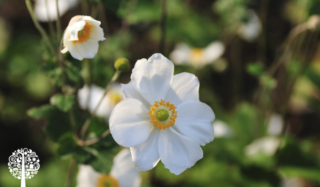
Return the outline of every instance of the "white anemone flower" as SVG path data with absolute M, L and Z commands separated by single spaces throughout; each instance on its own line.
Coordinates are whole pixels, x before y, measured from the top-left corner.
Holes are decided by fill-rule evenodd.
M 218 59 L 224 52 L 225 48 L 224 44 L 218 41 L 217 41 L 210 43 L 207 47 L 202 49 L 200 48 L 192 48 L 187 45 L 183 43 L 177 44 L 177 45 L 174 50 L 170 55 L 170 57 L 173 61 L 174 63 L 179 64 L 191 65 L 197 68 L 200 68 L 207 64 L 211 63 Z
M 36 0 L 35 3 L 35 15 L 37 19 L 38 20 L 44 22 L 53 21 L 57 19 L 56 0 Z M 64 15 L 68 10 L 76 6 L 78 2 L 78 0 L 59 0 L 58 3 L 58 8 L 60 16 Z
M 160 159 L 171 172 L 177 175 L 181 173 L 188 168 L 192 167 L 197 161 L 203 157 L 203 152 L 200 146 L 203 146 L 214 139 L 214 132 L 211 123 L 215 117 L 211 108 L 207 105 L 199 101 L 199 81 L 193 74 L 183 73 L 173 76 L 174 68 L 173 63 L 161 54 L 154 54 L 148 60 L 142 59 L 137 61 L 131 75 L 131 81 L 127 84 L 122 85 L 124 96 L 124 100 L 117 104 L 113 110 L 109 120 L 110 130 L 113 137 L 117 143 L 125 147 L 130 147 L 132 158 L 137 168 L 142 171 L 149 170 L 156 166 Z
M 254 141 L 245 148 L 245 154 L 248 156 L 254 156 L 258 154 L 264 154 L 268 156 L 270 156 L 274 155 L 276 151 L 280 144 L 280 140 L 278 138 L 270 136 L 262 138 L 261 138 Z
M 79 165 L 79 171 L 77 177 L 77 187 L 140 187 L 141 182 L 140 173 L 136 168 L 133 163 L 131 157 L 130 151 L 128 149 L 124 149 L 118 153 L 114 159 L 113 164 L 110 174 L 111 175 L 107 175 L 96 172 L 91 166 L 87 165 Z
M 297 178 L 285 178 L 282 180 L 281 187 L 305 187 L 304 183 L 301 179 Z
M 94 58 L 98 51 L 99 47 L 99 41 L 105 40 L 103 30 L 100 26 L 101 22 L 94 19 L 89 16 L 76 16 L 71 19 L 69 24 L 65 31 L 63 39 L 64 48 L 61 52 L 65 54 L 68 50 L 74 59 L 82 60 L 85 58 Z
M 281 115 L 277 114 L 272 114 L 269 120 L 268 125 L 268 134 L 270 135 L 277 136 L 281 134 L 284 123 L 283 119 L 282 119 Z
M 92 113 L 98 104 L 101 98 L 104 94 L 106 90 L 95 85 L 91 85 L 91 86 L 86 85 L 78 91 L 78 98 L 79 104 L 82 109 L 87 109 Z M 123 98 L 122 89 L 120 84 L 114 84 L 110 85 L 110 89 L 107 94 L 102 101 L 102 102 L 99 107 L 95 114 L 100 117 L 104 117 L 104 118 L 108 119 L 115 105 L 120 102 Z
M 214 128 L 214 132 L 215 138 L 219 138 L 226 137 L 226 138 L 231 137 L 233 133 L 232 129 L 229 128 L 227 124 L 222 121 L 216 120 L 212 123 L 212 124 Z
M 250 10 L 248 12 L 249 19 L 247 23 L 241 25 L 238 31 L 239 36 L 245 40 L 249 42 L 251 42 L 255 40 L 259 35 L 262 29 L 261 23 L 259 18 L 254 11 Z

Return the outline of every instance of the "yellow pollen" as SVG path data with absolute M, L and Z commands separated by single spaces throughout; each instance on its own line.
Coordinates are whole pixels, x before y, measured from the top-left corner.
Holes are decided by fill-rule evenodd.
M 76 43 L 82 43 L 88 40 L 90 36 L 92 28 L 91 23 L 90 25 L 87 21 L 84 27 L 81 31 L 78 32 L 78 39 L 77 41 L 73 41 L 74 45 Z
M 202 49 L 198 48 L 193 48 L 195 49 L 192 49 L 190 56 L 191 62 L 195 63 L 199 63 L 203 60 Z
M 98 180 L 97 187 L 119 187 L 119 184 L 115 178 L 109 175 L 102 175 L 102 176 L 98 178 Z
M 163 130 L 174 125 L 175 124 L 175 120 L 177 116 L 177 111 L 174 109 L 178 108 L 173 104 L 170 104 L 170 102 L 165 102 L 165 101 L 161 99 L 161 101 L 155 101 L 155 102 L 150 108 L 150 110 L 148 114 L 150 115 L 151 119 L 150 123 L 155 126 L 158 130 Z M 159 120 L 156 115 L 159 110 L 165 110 L 169 113 L 169 117 L 166 120 L 162 121 Z

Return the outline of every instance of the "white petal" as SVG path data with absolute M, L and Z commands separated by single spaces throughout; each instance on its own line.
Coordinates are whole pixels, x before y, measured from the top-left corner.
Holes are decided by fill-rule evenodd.
M 203 52 L 203 55 L 204 63 L 211 63 L 216 60 L 223 54 L 225 49 L 224 44 L 218 41 L 214 42 L 213 42 L 206 47 Z
M 140 101 L 144 104 L 146 108 L 150 108 L 151 104 L 147 101 L 144 98 L 139 92 L 136 88 L 132 81 L 131 81 L 127 84 L 122 84 L 121 83 L 124 96 L 124 100 L 126 98 L 132 98 L 136 99 Z
M 160 54 L 153 54 L 148 60 L 144 59 L 137 61 L 132 71 L 131 79 L 138 90 L 148 102 L 152 105 L 155 101 L 159 101 L 165 98 L 170 87 L 171 82 L 172 82 L 174 66 L 173 66 L 172 62 L 167 59 L 167 58 Z
M 276 151 L 280 144 L 280 142 L 278 138 L 269 136 L 270 137 L 265 137 L 255 140 L 245 148 L 245 154 L 248 156 L 254 156 L 260 153 L 270 156 L 274 155 Z
M 140 173 L 136 168 L 134 165 L 129 149 L 123 149 L 115 156 L 110 174 L 112 176 L 116 179 L 121 187 L 139 187 L 141 182 Z
M 182 135 L 178 133 L 172 128 L 168 128 L 168 129 L 160 131 L 159 140 L 159 150 L 161 161 L 164 163 L 165 167 L 175 174 L 178 175 L 184 171 L 188 168 L 192 167 L 197 161 L 203 157 L 203 152 L 198 142 L 192 139 Z
M 150 123 L 150 117 L 148 113 L 149 111 L 140 101 L 132 98 L 128 98 L 123 100 L 115 106 L 111 114 L 109 122 L 111 134 L 117 143 L 125 147 L 131 147 L 136 146 L 146 141 L 149 136 L 152 126 Z
M 176 110 L 177 112 L 177 116 L 175 124 L 173 128 L 177 129 L 177 131 L 186 136 L 198 142 L 202 146 L 210 142 L 214 139 L 214 132 L 213 127 L 211 123 L 214 119 L 214 114 L 211 108 L 207 105 L 198 101 L 187 101 L 178 106 Z
M 173 63 L 177 64 L 181 64 L 190 63 L 190 55 L 191 51 L 190 47 L 183 43 L 179 43 L 181 44 L 177 44 L 174 50 L 170 55 L 170 59 L 172 59 Z
M 89 87 L 90 86 L 84 85 L 84 87 L 80 89 L 79 90 L 77 96 L 78 96 L 78 100 L 80 107 L 80 108 L 85 109 L 87 108 L 88 99 L 90 90 Z
M 86 23 L 85 21 L 79 21 L 77 22 L 76 22 L 73 24 L 69 26 L 68 25 L 69 38 L 70 36 L 69 41 L 78 41 L 78 33 L 81 29 L 82 31 Z
M 217 120 L 212 123 L 212 124 L 214 128 L 214 135 L 216 138 L 221 137 L 231 137 L 233 133 L 232 129 L 229 128 L 227 124 L 221 121 Z
M 188 73 L 181 73 L 176 75 L 175 75 L 171 84 L 171 88 L 168 93 L 165 99 L 171 103 L 172 103 L 177 106 L 183 102 L 185 101 L 192 100 L 199 100 L 199 82 L 197 77 L 192 74 Z
M 160 158 L 158 148 L 159 131 L 155 128 L 153 128 L 148 139 L 143 143 L 137 146 L 133 147 L 130 148 L 132 154 L 132 158 L 137 168 L 141 171 L 145 171 L 150 170 L 156 166 L 159 161 Z
M 258 17 L 254 11 L 250 10 L 248 13 L 249 15 L 249 19 L 248 23 L 244 24 L 240 27 L 238 32 L 239 32 L 240 37 L 241 37 L 245 40 L 249 42 L 251 42 L 255 40 L 259 35 L 261 31 L 262 28 L 259 17 Z
M 269 135 L 273 135 L 276 136 L 281 134 L 283 126 L 284 123 L 282 118 L 281 115 L 277 114 L 272 114 L 272 115 L 269 120 L 268 127 L 268 133 Z
M 94 170 L 91 166 L 87 165 L 79 165 L 79 170 L 77 176 L 77 186 L 75 187 L 95 187 L 97 186 L 98 178 L 101 177 L 102 174 L 99 173 Z
M 82 59 L 83 61 L 83 57 L 79 52 L 76 47 L 73 43 L 74 42 L 68 41 L 67 40 L 65 44 L 66 46 L 66 47 L 69 51 L 72 57 L 76 59 L 81 61 Z
M 83 57 L 84 58 L 90 58 L 90 59 L 94 58 L 98 51 L 99 47 L 98 41 L 95 41 L 91 39 L 89 40 L 88 40 L 82 43 L 78 43 L 74 44 L 76 48 Z
M 68 52 L 68 48 L 63 48 L 65 49 L 61 50 L 61 54 L 62 52 L 63 54 L 67 52 Z

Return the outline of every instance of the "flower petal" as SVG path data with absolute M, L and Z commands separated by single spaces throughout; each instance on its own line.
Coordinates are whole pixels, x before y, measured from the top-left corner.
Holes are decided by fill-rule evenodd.
M 132 98 L 136 99 L 140 101 L 144 104 L 146 108 L 149 108 L 151 106 L 150 103 L 149 104 L 139 92 L 136 88 L 132 81 L 131 81 L 127 84 L 121 84 L 122 86 L 124 96 L 124 100 L 126 98 Z
M 75 187 L 96 187 L 97 185 L 98 178 L 102 175 L 100 174 L 93 169 L 90 165 L 79 165 L 79 170 L 77 176 L 77 186 Z
M 129 98 L 123 100 L 116 105 L 111 114 L 109 122 L 111 134 L 117 143 L 125 147 L 131 147 L 136 146 L 146 141 L 149 136 L 152 126 L 150 123 L 150 117 L 148 113 L 149 110 L 138 100 L 133 98 Z
M 89 40 L 88 40 L 82 43 L 76 43 L 75 46 L 79 52 L 81 55 L 82 53 L 83 58 L 90 58 L 90 59 L 94 58 L 97 53 L 99 48 L 99 44 L 98 41 L 95 41 L 91 39 Z
M 192 167 L 197 161 L 203 157 L 203 152 L 198 142 L 192 139 L 178 133 L 172 128 L 168 128 L 168 129 L 160 131 L 159 140 L 159 150 L 161 161 L 164 163 L 165 167 L 175 174 L 178 175 L 184 171 L 188 168 Z
M 133 163 L 131 154 L 129 149 L 123 149 L 116 155 L 113 161 L 113 165 L 110 173 L 118 182 L 120 187 L 139 187 L 141 182 L 140 173 L 136 168 Z
M 75 23 L 69 26 L 68 27 L 69 37 L 69 41 L 78 41 L 78 32 L 83 29 L 86 23 L 86 22 L 82 20 L 82 21 L 75 22 Z
M 183 102 L 190 100 L 199 100 L 199 82 L 198 78 L 194 75 L 189 73 L 182 73 L 175 75 L 171 84 L 171 88 L 168 93 L 165 99 L 165 100 L 170 102 L 177 106 Z
M 132 154 L 132 158 L 137 168 L 141 171 L 145 171 L 150 170 L 156 166 L 160 159 L 158 148 L 159 131 L 155 128 L 153 128 L 150 134 L 148 139 L 143 143 L 137 146 L 133 147 L 130 148 Z
M 177 112 L 177 116 L 175 124 L 173 128 L 177 129 L 178 132 L 192 139 L 197 141 L 202 146 L 210 142 L 214 139 L 214 132 L 213 127 L 211 123 L 215 117 L 213 112 L 211 108 L 207 105 L 199 101 L 188 101 L 179 105 L 176 110 Z
M 143 96 L 151 105 L 155 102 L 165 98 L 170 87 L 171 82 L 172 82 L 174 66 L 173 66 L 172 62 L 162 55 L 160 54 L 153 54 L 148 60 L 144 59 L 137 61 L 133 70 L 132 71 L 131 79 L 137 89 Z
M 82 59 L 83 61 L 83 56 L 79 52 L 76 47 L 73 43 L 74 42 L 68 41 L 66 41 L 65 44 L 69 51 L 72 57 L 76 59 L 81 61 Z

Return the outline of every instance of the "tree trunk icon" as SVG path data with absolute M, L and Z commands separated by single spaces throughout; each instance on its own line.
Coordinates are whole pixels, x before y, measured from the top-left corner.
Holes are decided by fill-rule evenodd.
M 9 161 L 8 164 L 10 173 L 16 178 L 21 180 L 21 187 L 26 187 L 26 183 L 25 181 L 26 179 L 30 179 L 36 175 L 40 167 L 40 161 L 38 157 L 35 152 L 34 152 L 30 149 L 25 148 L 23 149 L 19 149 L 13 152 L 13 154 L 9 157 Z

